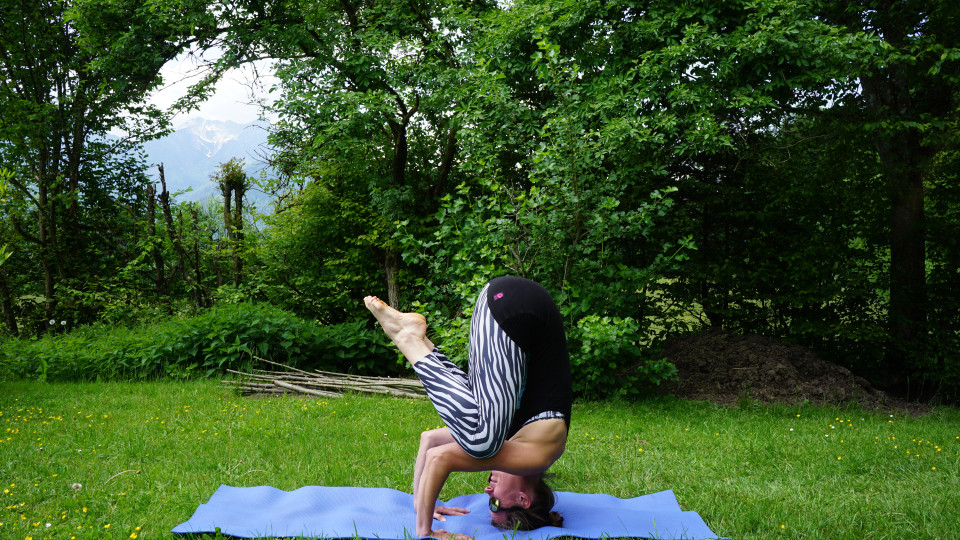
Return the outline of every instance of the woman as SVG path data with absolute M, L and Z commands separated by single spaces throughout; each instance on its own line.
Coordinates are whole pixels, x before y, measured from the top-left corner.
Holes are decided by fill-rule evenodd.
M 447 428 L 423 432 L 415 468 L 413 491 L 417 517 L 417 536 L 451 537 L 447 530 L 432 530 L 433 518 L 443 520 L 445 515 L 463 515 L 465 509 L 434 506 L 446 478 L 454 471 L 492 471 L 485 491 L 489 496 L 492 521 L 502 527 L 532 528 L 563 523 L 561 517 L 552 511 L 553 495 L 542 479 L 543 472 L 559 458 L 564 451 L 570 420 L 572 397 L 570 367 L 561 315 L 549 293 L 536 282 L 516 277 L 500 277 L 487 284 L 479 295 L 471 321 L 468 351 L 469 375 L 457 368 L 426 337 L 426 319 L 417 313 L 401 313 L 375 297 L 365 297 L 365 304 L 416 371 Z

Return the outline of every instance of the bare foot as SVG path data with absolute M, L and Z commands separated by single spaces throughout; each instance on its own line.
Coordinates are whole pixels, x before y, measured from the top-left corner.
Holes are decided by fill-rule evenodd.
M 423 315 L 416 313 L 404 313 L 393 308 L 375 296 L 366 296 L 363 303 L 381 325 L 385 332 L 412 364 L 431 352 L 433 348 L 428 348 L 426 344 L 426 321 Z

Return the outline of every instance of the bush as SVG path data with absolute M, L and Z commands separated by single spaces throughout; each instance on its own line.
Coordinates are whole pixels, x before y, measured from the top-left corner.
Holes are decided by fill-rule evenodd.
M 677 368 L 665 358 L 656 358 L 658 351 L 647 346 L 648 342 L 656 340 L 658 336 L 651 338 L 653 331 L 641 327 L 641 323 L 632 318 L 609 317 L 592 314 L 580 318 L 574 327 L 567 329 L 567 338 L 575 396 L 590 399 L 599 399 L 610 397 L 637 396 L 667 381 L 676 380 Z M 469 318 L 462 316 L 447 320 L 437 313 L 427 312 L 428 320 L 432 322 L 429 336 L 455 364 L 466 370 L 468 361 Z
M 396 374 L 402 369 L 397 354 L 381 331 L 365 327 L 364 322 L 351 322 L 324 327 L 268 305 L 243 303 L 219 305 L 193 318 L 168 321 L 131 328 L 100 326 L 83 327 L 67 334 L 59 334 L 32 340 L 8 340 L 0 351 L 0 378 L 70 381 L 210 377 L 224 375 L 227 369 L 244 370 L 249 368 L 254 356 L 300 368 L 359 373 Z
M 639 323 L 634 318 L 604 317 L 588 315 L 579 320 L 568 336 L 574 394 L 590 398 L 599 398 L 636 394 L 647 388 L 658 386 L 663 382 L 676 379 L 676 367 L 664 358 L 655 359 L 638 344 L 644 334 Z

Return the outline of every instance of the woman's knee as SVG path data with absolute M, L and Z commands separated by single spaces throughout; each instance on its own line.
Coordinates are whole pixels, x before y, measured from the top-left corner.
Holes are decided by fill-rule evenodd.
M 429 448 L 455 441 L 450 433 L 449 428 L 445 427 L 441 428 L 423 431 L 420 436 L 420 445 Z

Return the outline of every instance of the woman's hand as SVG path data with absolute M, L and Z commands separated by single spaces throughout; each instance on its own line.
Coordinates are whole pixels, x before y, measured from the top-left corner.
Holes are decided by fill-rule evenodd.
M 463 515 L 471 511 L 462 508 L 435 506 L 433 518 L 441 521 L 445 521 L 444 515 L 450 515 L 454 516 Z M 474 540 L 469 535 L 451 533 L 442 529 L 431 531 L 430 536 L 442 540 Z
M 436 506 L 434 510 L 433 518 L 440 521 L 446 521 L 446 518 L 442 516 L 450 515 L 451 516 L 461 516 L 471 512 L 469 510 L 461 508 L 454 507 L 450 507 Z
M 450 533 L 450 532 L 440 529 L 442 530 L 432 530 L 429 536 L 436 538 L 440 540 L 474 540 L 470 536 L 463 534 Z

